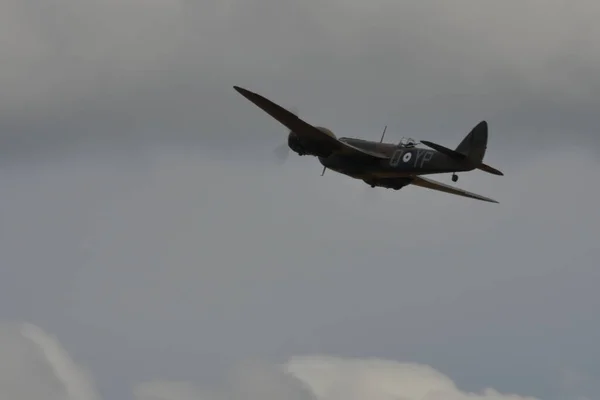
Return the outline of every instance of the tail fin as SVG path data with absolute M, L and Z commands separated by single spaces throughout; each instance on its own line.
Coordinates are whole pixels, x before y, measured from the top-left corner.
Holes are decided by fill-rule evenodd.
M 488 126 L 486 121 L 480 121 L 460 143 L 454 151 L 446 147 L 429 141 L 421 140 L 421 143 L 426 145 L 441 153 L 458 160 L 462 161 L 466 161 L 477 169 L 484 171 L 491 174 L 502 176 L 502 172 L 492 167 L 487 165 L 482 162 L 487 148 L 488 134 Z
M 471 164 L 478 165 L 482 163 L 487 148 L 488 134 L 488 126 L 486 121 L 480 121 L 461 142 L 454 151 L 465 155 Z

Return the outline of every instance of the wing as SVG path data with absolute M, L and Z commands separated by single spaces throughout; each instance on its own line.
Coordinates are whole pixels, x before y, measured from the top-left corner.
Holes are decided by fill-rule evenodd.
M 388 159 L 386 155 L 358 148 L 338 140 L 304 121 L 294 114 L 264 97 L 248 90 L 237 86 L 232 87 L 243 96 L 303 139 L 318 143 L 319 146 L 328 152 L 335 152 L 356 155 L 368 156 L 381 159 Z
M 381 159 L 381 160 L 391 158 L 385 154 L 364 149 L 357 147 L 345 142 L 337 141 L 342 144 L 342 147 L 337 150 L 337 154 L 338 153 L 356 156 L 360 154 L 372 157 L 372 158 Z
M 416 176 L 411 183 L 413 185 L 431 189 L 440 191 L 452 194 L 475 199 L 495 203 L 500 203 L 493 199 L 489 198 L 448 185 L 418 176 Z

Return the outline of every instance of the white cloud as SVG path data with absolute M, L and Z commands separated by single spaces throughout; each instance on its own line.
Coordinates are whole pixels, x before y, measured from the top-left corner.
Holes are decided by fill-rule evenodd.
M 491 389 L 479 394 L 466 393 L 458 389 L 451 379 L 428 366 L 411 364 L 404 364 L 382 360 L 347 359 L 332 357 L 294 357 L 282 367 L 261 363 L 241 364 L 222 388 L 207 390 L 191 382 L 158 380 L 132 385 L 132 395 L 138 400 L 391 400 L 534 400 L 535 398 L 501 394 Z M 57 340 L 36 326 L 25 324 L 20 326 L 20 332 L 15 325 L 0 329 L 0 382 L 3 395 L 12 400 L 99 400 L 100 396 L 91 380 L 81 366 L 73 361 Z
M 233 381 L 218 394 L 209 394 L 185 382 L 152 382 L 139 385 L 136 389 L 137 400 L 189 400 L 193 399 L 214 400 L 222 398 L 233 400 L 251 399 L 256 400 L 289 400 L 292 392 L 297 400 L 309 400 L 313 398 L 317 400 L 535 400 L 537 398 L 512 394 L 503 394 L 489 388 L 479 393 L 468 393 L 460 390 L 450 378 L 428 366 L 375 359 L 353 359 L 323 356 L 304 356 L 293 358 L 282 367 L 290 376 L 270 373 L 266 375 L 251 373 L 251 379 L 240 379 Z M 306 392 L 290 391 L 295 386 L 299 386 L 299 382 L 306 387 Z
M 57 379 L 59 379 L 64 386 L 67 395 L 69 399 L 87 400 L 100 400 L 95 388 L 87 372 L 73 362 L 57 340 L 56 338 L 52 337 L 36 326 L 31 324 L 25 324 L 22 328 L 22 335 L 36 344 L 45 357 L 47 362 L 53 371 Z
M 534 400 L 536 398 L 511 394 L 502 394 L 492 389 L 487 389 L 481 393 L 468 393 L 461 391 L 449 377 L 426 365 L 402 363 L 387 360 L 373 359 L 349 359 L 333 357 L 309 356 L 292 358 L 285 368 L 311 387 L 319 400 L 464 400 Z
M 19 400 L 98 400 L 99 398 L 93 383 L 82 368 L 74 363 L 69 356 L 57 341 L 37 327 L 29 324 L 15 324 L 3 323 L 0 327 L 0 391 L 2 399 Z

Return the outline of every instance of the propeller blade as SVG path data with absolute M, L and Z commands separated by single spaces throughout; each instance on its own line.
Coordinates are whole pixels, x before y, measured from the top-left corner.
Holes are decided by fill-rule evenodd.
M 280 165 L 284 163 L 288 159 L 289 155 L 290 149 L 287 143 L 282 143 L 281 145 L 277 146 L 274 150 L 274 154 L 277 160 Z M 298 115 L 298 111 L 296 107 L 292 107 L 288 109 L 291 113 L 292 113 L 297 116 Z
M 290 150 L 287 143 L 283 143 L 274 149 L 274 154 L 277 160 L 280 164 L 284 163 L 287 159 L 289 154 L 289 150 Z
M 282 143 L 273 150 L 273 152 L 278 163 L 280 165 L 286 162 L 290 154 L 290 149 L 287 143 Z M 291 113 L 297 116 L 298 114 L 298 110 L 296 107 L 292 107 L 288 109 Z

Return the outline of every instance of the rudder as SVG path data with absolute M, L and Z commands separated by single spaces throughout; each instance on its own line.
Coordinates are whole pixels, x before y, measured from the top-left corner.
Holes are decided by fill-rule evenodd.
M 475 165 L 479 165 L 483 160 L 487 148 L 488 134 L 488 126 L 486 121 L 482 121 L 477 124 L 461 142 L 454 151 L 465 155 L 469 161 Z

